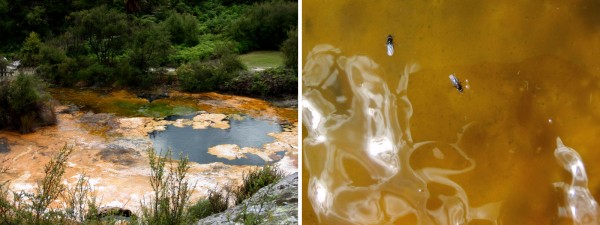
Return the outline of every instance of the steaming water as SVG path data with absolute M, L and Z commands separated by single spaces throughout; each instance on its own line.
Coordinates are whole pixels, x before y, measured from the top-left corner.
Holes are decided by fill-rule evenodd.
M 303 221 L 307 224 L 509 224 L 529 225 L 550 224 L 598 224 L 598 208 L 596 202 L 600 194 L 600 88 L 600 3 L 592 0 L 558 1 L 385 1 L 314 1 L 303 3 L 303 192 Z M 462 94 L 448 78 L 453 73 L 462 83 Z M 387 36 L 392 34 L 394 54 L 388 55 Z

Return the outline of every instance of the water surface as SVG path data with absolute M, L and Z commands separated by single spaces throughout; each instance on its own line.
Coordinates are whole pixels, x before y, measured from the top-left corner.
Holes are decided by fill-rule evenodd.
M 524 3 L 468 1 L 303 1 L 303 129 L 303 219 L 308 224 L 598 224 L 598 207 L 595 201 L 600 195 L 600 153 L 600 101 L 600 62 L 600 32 L 599 4 L 593 1 L 550 2 L 534 1 Z M 454 73 L 466 87 L 462 94 L 455 89 L 447 77 Z M 385 44 L 388 34 L 394 35 L 394 55 L 388 57 Z
M 168 125 L 165 131 L 154 131 L 148 135 L 153 143 L 155 149 L 162 151 L 171 149 L 176 158 L 180 152 L 189 157 L 189 160 L 203 164 L 215 162 L 221 162 L 232 165 L 263 165 L 266 163 L 261 158 L 253 154 L 246 154 L 247 158 L 231 160 L 220 158 L 214 155 L 208 153 L 208 148 L 218 145 L 225 144 L 236 144 L 241 148 L 246 147 L 261 148 L 263 144 L 274 141 L 276 139 L 266 134 L 273 132 L 282 132 L 281 126 L 275 122 L 262 120 L 256 120 L 250 117 L 244 117 L 243 121 L 233 119 L 229 121 L 230 125 L 230 129 L 220 129 L 210 127 L 206 129 L 193 129 L 192 126 L 178 127 L 172 125 Z M 186 116 L 171 116 L 166 118 L 167 120 L 188 119 L 192 119 L 194 115 Z

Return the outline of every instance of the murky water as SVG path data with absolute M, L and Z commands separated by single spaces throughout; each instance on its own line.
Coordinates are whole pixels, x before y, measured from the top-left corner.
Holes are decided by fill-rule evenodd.
M 283 108 L 277 107 L 263 100 L 240 96 L 221 94 L 212 92 L 208 93 L 200 93 L 196 94 L 179 92 L 174 90 L 168 91 L 168 94 L 161 93 L 160 98 L 150 101 L 145 98 L 141 98 L 131 91 L 114 89 L 93 89 L 51 88 L 49 91 L 53 97 L 63 104 L 73 104 L 79 107 L 83 110 L 90 110 L 97 113 L 113 113 L 119 116 L 126 116 L 163 117 L 171 115 L 186 115 L 198 111 L 206 111 L 210 113 L 235 114 L 245 114 L 257 118 L 275 119 L 284 122 L 293 123 L 297 122 L 298 114 L 297 108 Z
M 305 1 L 303 7 L 303 127 L 303 219 L 308 224 L 599 224 L 597 201 L 600 196 L 600 154 L 600 101 L 600 64 L 597 57 L 600 52 L 600 4 L 590 1 L 551 2 L 533 1 L 526 3 L 467 1 L 399 1 L 389 2 L 367 1 Z M 451 73 L 461 80 L 464 89 L 461 94 L 448 79 Z M 386 42 L 389 34 L 393 35 L 394 53 L 389 57 Z
M 188 156 L 189 160 L 203 164 L 215 162 L 221 162 L 232 165 L 265 165 L 265 161 L 259 157 L 253 154 L 245 154 L 247 158 L 241 158 L 230 160 L 213 155 L 208 153 L 208 148 L 219 145 L 226 144 L 236 144 L 241 148 L 246 147 L 261 148 L 263 144 L 271 142 L 276 139 L 266 134 L 273 132 L 281 132 L 283 128 L 278 124 L 270 121 L 256 120 L 246 116 L 243 120 L 230 120 L 230 128 L 226 129 L 211 128 L 201 129 L 195 129 L 191 126 L 179 127 L 168 125 L 166 131 L 154 131 L 148 135 L 153 143 L 155 149 L 165 152 L 164 151 L 171 149 L 175 158 L 181 153 Z M 194 115 L 188 116 L 171 116 L 165 119 L 174 121 L 178 119 L 192 119 Z M 281 158 L 285 152 L 279 152 Z

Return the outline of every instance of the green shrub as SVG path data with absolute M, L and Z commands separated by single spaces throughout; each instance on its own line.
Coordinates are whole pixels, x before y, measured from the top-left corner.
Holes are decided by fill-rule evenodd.
M 64 61 L 67 57 L 64 51 L 63 50 L 53 46 L 49 45 L 42 45 L 40 49 L 41 60 L 43 63 L 52 64 L 58 64 Z
M 85 57 L 72 58 L 68 57 L 62 57 L 63 55 L 59 52 L 53 52 L 56 51 L 61 51 L 56 48 L 44 48 L 42 52 L 47 61 L 38 67 L 36 71 L 38 75 L 53 84 L 63 86 L 71 86 L 82 80 L 77 76 L 81 76 L 80 72 L 84 69 L 89 66 L 91 62 Z M 57 62 L 58 59 L 62 59 L 62 61 Z
M 172 165 L 172 160 L 170 151 L 166 152 L 166 157 L 159 157 L 152 148 L 148 152 L 151 171 L 150 183 L 155 195 L 150 201 L 149 206 L 142 203 L 143 220 L 145 224 L 189 224 L 190 221 L 187 213 L 187 209 L 189 205 L 189 199 L 193 188 L 188 182 L 186 178 L 187 172 L 189 168 L 187 157 L 182 157 L 176 165 Z M 171 164 L 168 167 L 168 172 L 165 166 L 168 159 Z
M 119 62 L 116 67 L 109 66 L 96 62 L 88 67 L 80 70 L 76 72 L 76 80 L 79 82 L 83 81 L 86 85 L 108 86 L 119 80 L 123 78 L 119 72 L 127 73 L 131 72 L 129 66 L 126 62 Z M 134 75 L 124 74 L 124 76 L 130 77 Z
M 298 36 L 297 32 L 299 30 L 296 29 L 288 31 L 288 38 L 282 43 L 281 48 L 281 52 L 283 53 L 284 57 L 284 63 L 286 68 L 292 69 L 296 71 L 298 71 Z
M 225 90 L 226 85 L 230 82 L 230 80 L 246 68 L 241 61 L 236 57 L 238 56 L 228 53 L 221 56 L 221 58 L 209 61 L 202 62 L 198 61 L 182 65 L 177 71 L 180 88 L 184 91 L 193 92 L 199 92 L 220 91 Z
M 273 68 L 262 71 L 244 73 L 239 76 L 232 79 L 228 83 L 226 87 L 226 91 L 236 94 L 258 96 L 280 97 L 285 96 L 297 95 L 297 87 L 298 83 L 297 72 L 291 69 L 279 68 Z
M 37 68 L 37 72 L 41 77 L 46 79 L 46 80 L 55 84 L 64 84 L 67 77 L 72 76 L 75 70 L 80 69 L 76 62 L 72 62 L 73 60 L 67 57 L 64 51 L 57 47 L 50 45 L 44 44 L 40 50 L 41 60 L 42 64 Z
M 3 188 L 0 198 L 0 212 L 0 218 L 3 224 L 74 224 L 74 221 L 69 220 L 62 211 L 48 208 L 50 204 L 59 198 L 62 193 L 66 188 L 62 181 L 66 166 L 66 161 L 73 149 L 65 146 L 44 166 L 44 171 L 45 175 L 35 188 L 33 193 L 23 192 L 13 193 L 13 199 L 9 201 L 8 196 L 9 191 Z M 7 185 L 5 183 L 1 186 Z
M 235 43 L 226 39 L 220 35 L 206 34 L 199 37 L 199 43 L 192 47 L 179 46 L 175 46 L 175 51 L 168 56 L 168 61 L 172 63 L 179 64 L 191 62 L 198 60 L 207 60 L 213 58 L 215 54 L 221 46 L 226 46 L 231 48 L 231 53 L 236 53 L 238 49 L 235 49 Z
M 249 198 L 260 189 L 269 185 L 277 182 L 284 177 L 283 172 L 276 167 L 272 165 L 266 165 L 260 169 L 255 170 L 251 171 L 243 177 L 242 185 L 237 188 L 233 192 L 235 199 L 236 204 L 240 203 L 244 200 Z
M 44 214 L 51 203 L 55 201 L 66 188 L 62 181 L 66 166 L 66 162 L 73 149 L 66 146 L 53 157 L 49 163 L 45 165 L 44 170 L 45 175 L 41 182 L 38 185 L 36 191 L 37 193 L 32 195 L 32 208 L 37 220 L 44 218 Z
M 199 26 L 198 20 L 193 15 L 187 14 L 181 14 L 176 12 L 172 12 L 170 16 L 164 21 L 163 21 L 162 25 L 169 33 L 171 38 L 171 42 L 175 44 L 182 44 L 186 46 L 194 46 L 198 44 Z
M 212 91 L 216 89 L 216 84 L 212 83 L 212 77 L 216 77 L 216 67 L 209 63 L 196 61 L 196 62 L 191 63 L 183 65 L 177 69 L 178 78 L 180 87 L 183 91 L 194 92 L 205 92 Z
M 146 25 L 139 25 L 133 34 L 132 42 L 130 47 L 129 60 L 131 65 L 141 71 L 146 71 L 151 67 L 159 67 L 166 59 L 171 51 L 171 44 L 169 40 L 169 33 L 162 27 L 151 23 Z
M 203 1 L 196 9 L 196 15 L 198 15 L 198 18 L 201 23 L 200 33 L 205 34 L 218 34 L 225 33 L 229 29 L 233 22 L 243 15 L 245 11 L 250 6 L 238 4 L 234 5 L 223 5 L 220 0 L 210 0 L 208 1 Z
M 73 13 L 69 16 L 73 19 L 73 25 L 70 29 L 76 37 L 86 41 L 86 43 L 90 50 L 96 57 L 98 63 L 109 66 L 114 65 L 116 58 L 124 52 L 127 43 L 130 38 L 130 24 L 126 14 L 115 9 L 103 5 L 94 8 Z
M 190 215 L 193 220 L 198 220 L 210 216 L 210 215 L 222 212 L 228 209 L 229 192 L 224 193 L 221 191 L 210 191 L 208 198 L 199 201 L 195 204 L 191 206 L 188 211 Z
M 24 66 L 35 66 L 39 64 L 41 60 L 40 50 L 42 45 L 42 42 L 37 33 L 33 32 L 31 32 L 28 37 L 27 37 L 23 43 L 20 53 L 22 60 L 23 67 Z
M 235 21 L 229 30 L 229 34 L 239 43 L 238 47 L 242 53 L 258 49 L 267 50 L 278 50 L 282 42 L 287 39 L 287 31 L 297 27 L 298 19 L 298 6 L 297 2 L 274 1 L 257 4 L 247 10 L 245 14 Z
M 18 130 L 23 133 L 31 132 L 39 125 L 48 125 L 56 123 L 56 117 L 54 113 L 52 104 L 50 102 L 50 97 L 43 91 L 41 81 L 30 75 L 18 74 L 13 80 L 0 82 L 0 128 L 6 127 Z

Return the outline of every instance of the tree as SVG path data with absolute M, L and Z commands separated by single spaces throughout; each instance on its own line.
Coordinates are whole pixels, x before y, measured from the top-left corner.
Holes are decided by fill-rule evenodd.
M 285 2 L 277 1 L 275 2 L 267 2 L 255 5 L 250 9 L 232 25 L 230 33 L 233 38 L 240 43 L 239 49 L 243 52 L 260 49 L 269 50 L 277 50 L 282 42 L 287 38 L 287 31 L 293 29 L 297 26 L 298 18 L 297 11 L 298 7 L 297 2 Z
M 170 33 L 171 37 L 171 41 L 175 44 L 183 44 L 187 46 L 194 46 L 198 44 L 199 24 L 197 18 L 189 14 L 181 14 L 176 12 L 172 12 L 170 16 L 162 23 L 163 27 Z
M 22 58 L 22 64 L 25 66 L 35 66 L 39 64 L 41 59 L 40 49 L 41 49 L 42 42 L 37 33 L 33 32 L 31 32 L 28 37 L 24 41 L 21 49 L 20 54 Z
M 143 71 L 145 71 L 150 67 L 156 67 L 166 60 L 171 51 L 171 44 L 169 40 L 170 37 L 168 33 L 161 27 L 155 24 L 151 24 L 147 25 L 142 25 L 134 30 L 132 40 L 130 56 L 130 64 Z
M 130 85 L 137 86 L 148 86 L 154 83 L 156 76 L 148 69 L 152 67 L 157 67 L 161 65 L 161 63 L 165 62 L 172 50 L 168 32 L 158 25 L 150 22 L 150 24 L 142 25 L 134 29 L 133 36 L 129 53 L 129 64 L 132 68 L 128 69 L 122 66 L 122 75 L 129 77 L 124 77 L 126 82 Z
M 282 44 L 280 49 L 282 52 L 284 56 L 285 61 L 284 64 L 287 68 L 293 69 L 295 71 L 299 70 L 298 69 L 298 35 L 297 33 L 298 31 L 299 30 L 296 29 L 288 31 L 288 37 Z
M 113 9 L 109 9 L 106 5 L 78 12 L 72 14 L 75 19 L 75 24 L 73 30 L 75 34 L 86 39 L 91 51 L 96 55 L 98 62 L 104 65 L 114 65 L 114 61 L 115 57 L 124 51 L 125 44 L 129 34 L 127 18 L 126 14 Z

